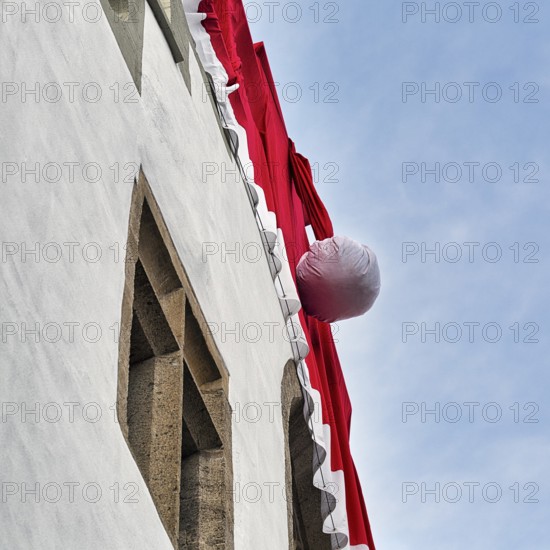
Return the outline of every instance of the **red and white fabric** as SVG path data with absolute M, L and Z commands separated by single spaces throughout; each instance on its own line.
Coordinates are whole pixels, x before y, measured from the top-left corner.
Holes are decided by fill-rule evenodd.
M 212 78 L 224 126 L 237 138 L 239 158 L 243 166 L 254 166 L 254 174 L 248 183 L 257 220 L 267 246 L 272 253 L 272 274 L 293 343 L 299 378 L 306 396 L 304 410 L 320 462 L 315 468 L 313 484 L 325 492 L 321 503 L 324 533 L 331 534 L 333 549 L 375 550 L 368 517 L 357 473 L 351 456 L 349 442 L 351 418 L 351 405 L 329 325 L 305 314 L 301 309 L 296 286 L 296 267 L 299 259 L 310 249 L 305 227 L 310 223 L 318 240 L 333 237 L 332 223 L 315 189 L 308 160 L 297 153 L 287 134 L 279 101 L 263 43 L 253 44 L 242 0 L 183 0 L 190 29 L 197 46 L 197 51 L 205 70 Z

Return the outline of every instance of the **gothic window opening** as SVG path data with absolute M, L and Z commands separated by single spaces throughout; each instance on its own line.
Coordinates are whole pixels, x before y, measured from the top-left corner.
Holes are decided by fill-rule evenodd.
M 290 547 L 293 550 L 332 550 L 331 536 L 322 532 L 323 521 L 321 513 L 321 500 L 327 495 L 314 486 L 314 466 L 318 461 L 313 441 L 304 414 L 304 399 L 296 371 L 295 363 L 291 361 L 286 365 L 282 385 L 283 418 L 286 425 L 285 436 L 287 443 L 286 453 L 287 475 L 287 495 L 292 495 L 292 499 L 287 497 Z
M 123 301 L 119 356 L 117 407 L 120 426 L 165 528 L 176 550 L 201 548 L 232 549 L 232 503 L 228 489 L 232 479 L 231 462 L 230 411 L 227 399 L 227 383 L 211 351 L 212 345 L 202 330 L 206 323 L 197 318 L 197 304 L 149 186 L 142 173 L 134 191 L 130 216 L 126 264 L 126 280 Z
M 141 93 L 142 59 L 144 36 L 145 0 L 100 0 L 104 12 L 138 92 Z M 133 92 L 126 86 L 127 80 L 119 81 L 120 89 L 129 95 Z

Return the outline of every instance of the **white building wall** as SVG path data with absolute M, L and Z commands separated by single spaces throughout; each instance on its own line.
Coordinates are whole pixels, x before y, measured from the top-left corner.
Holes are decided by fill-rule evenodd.
M 77 15 L 72 23 L 65 17 L 53 24 L 12 18 L 1 26 L 1 84 L 14 83 L 20 92 L 3 97 L 0 106 L 1 217 L 0 312 L 2 327 L 0 358 L 0 401 L 3 407 L 0 428 L 1 478 L 0 549 L 164 550 L 172 547 L 114 416 L 117 382 L 118 347 L 112 329 L 120 320 L 124 275 L 124 245 L 126 241 L 132 184 L 114 180 L 113 164 L 119 163 L 121 179 L 131 171 L 125 164 L 142 165 L 207 321 L 232 328 L 250 323 L 276 322 L 274 343 L 265 332 L 255 344 L 219 332 L 214 336 L 230 374 L 230 402 L 237 411 L 248 403 L 260 403 L 263 415 L 258 423 L 233 415 L 235 549 L 279 550 L 288 546 L 287 508 L 282 493 L 285 479 L 284 442 L 279 405 L 270 419 L 265 403 L 280 403 L 282 369 L 292 353 L 283 336 L 283 318 L 266 261 L 250 262 L 217 256 L 202 261 L 203 243 L 262 243 L 243 184 L 220 172 L 204 181 L 202 173 L 205 161 L 232 166 L 211 102 L 204 100 L 201 73 L 193 54 L 190 61 L 192 91 L 190 95 L 148 4 L 146 8 L 142 92 L 136 103 L 114 102 L 113 87 L 118 83 L 123 98 L 130 92 L 123 85 L 133 82 L 106 18 L 91 24 Z M 59 83 L 63 96 L 54 103 L 21 94 L 22 86 L 36 87 L 42 92 L 46 83 Z M 64 173 L 58 182 L 53 165 L 36 182 L 33 174 L 22 177 L 23 162 L 29 167 L 58 164 Z M 98 84 L 103 96 L 96 104 L 83 100 L 82 91 L 85 83 Z M 93 170 L 83 176 L 83 164 L 96 163 L 102 170 L 102 179 L 92 184 Z M 38 324 L 40 342 L 30 333 L 23 338 L 23 322 L 30 330 Z M 39 242 L 40 256 L 22 255 L 23 247 L 34 248 Z M 38 407 L 39 418 L 21 411 Z M 34 490 L 38 484 L 39 494 L 22 495 L 23 489 Z M 98 246 L 103 256 L 96 262 L 91 261 Z M 72 103 L 68 83 L 77 83 Z M 93 344 L 96 324 L 103 333 Z M 258 503 L 253 487 L 264 489 Z M 72 182 L 68 163 L 76 163 Z M 252 482 L 247 499 L 241 490 Z M 133 484 L 137 483 L 140 491 L 132 498 Z M 97 410 L 101 410 L 102 418 L 92 423 Z M 96 501 L 95 487 L 102 489 L 101 497 Z M 88 86 L 91 98 L 98 87 Z M 74 258 L 70 258 L 70 243 L 74 244 Z M 121 490 L 116 503 L 116 482 Z M 268 486 L 278 482 L 271 495 Z M 114 261 L 117 245 L 121 256 Z

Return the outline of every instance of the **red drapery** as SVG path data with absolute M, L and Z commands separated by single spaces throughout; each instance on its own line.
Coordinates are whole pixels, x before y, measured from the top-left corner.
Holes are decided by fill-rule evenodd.
M 255 181 L 264 191 L 268 208 L 276 214 L 278 224 L 284 235 L 290 267 L 294 280 L 297 261 L 310 248 L 305 228 L 310 222 L 318 241 L 333 235 L 332 224 L 327 212 L 314 187 L 310 165 L 306 158 L 296 152 L 294 144 L 288 137 L 281 108 L 263 43 L 253 43 L 241 0 L 201 0 L 198 10 L 209 15 L 202 23 L 210 36 L 216 55 L 228 74 L 228 86 L 238 82 L 239 88 L 228 96 L 237 120 L 246 132 L 250 159 L 254 166 Z M 346 506 L 351 546 L 368 545 L 370 550 L 376 550 L 358 477 L 350 451 L 349 441 L 351 417 L 351 405 L 343 374 L 333 340 L 330 326 L 306 315 L 300 310 L 300 318 L 311 351 L 306 360 L 312 386 L 321 393 L 323 424 L 329 424 L 331 433 L 330 461 L 332 471 L 344 470 Z

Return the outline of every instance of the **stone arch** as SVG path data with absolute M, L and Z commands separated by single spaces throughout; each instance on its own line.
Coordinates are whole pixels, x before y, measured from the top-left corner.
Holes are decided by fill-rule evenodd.
M 122 304 L 117 397 L 117 411 L 120 427 L 149 490 L 163 524 L 176 549 L 216 548 L 222 550 L 233 550 L 233 504 L 232 497 L 231 410 L 227 399 L 228 375 L 210 334 L 203 329 L 207 325 L 173 244 L 159 208 L 144 176 L 141 172 L 134 188 L 131 206 L 125 267 L 126 277 Z
M 289 529 L 289 548 L 293 550 L 332 550 L 331 537 L 322 531 L 323 519 L 321 513 L 321 504 L 322 492 L 313 485 L 314 466 L 317 462 L 314 444 L 309 428 L 304 415 L 304 401 L 303 392 L 298 378 L 295 361 L 289 361 L 285 366 L 281 389 L 283 421 L 285 432 L 286 489 L 287 499 L 287 513 Z

